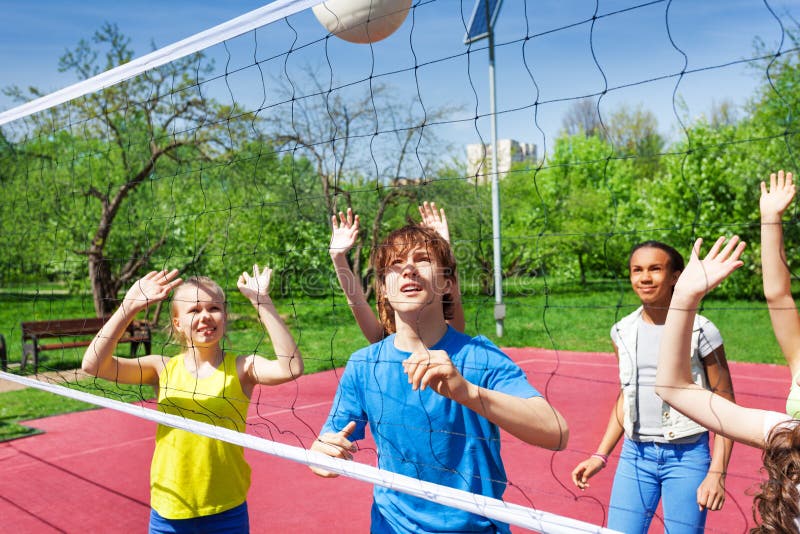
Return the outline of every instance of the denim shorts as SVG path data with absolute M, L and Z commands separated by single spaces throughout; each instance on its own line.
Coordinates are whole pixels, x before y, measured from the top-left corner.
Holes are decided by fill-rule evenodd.
M 153 509 L 151 510 L 148 534 L 249 534 L 249 520 L 247 503 L 245 502 L 240 505 L 229 510 L 215 514 L 185 519 L 166 519 Z

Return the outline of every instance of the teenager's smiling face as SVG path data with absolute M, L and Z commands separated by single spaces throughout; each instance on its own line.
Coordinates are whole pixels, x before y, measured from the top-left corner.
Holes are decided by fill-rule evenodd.
M 188 287 L 178 293 L 173 297 L 176 301 L 174 309 L 173 326 L 183 337 L 189 346 L 207 346 L 218 342 L 224 337 L 226 320 L 225 303 L 217 293 L 203 287 Z
M 451 291 L 452 281 L 446 278 L 430 253 L 424 245 L 410 250 L 405 254 L 400 254 L 392 260 L 385 272 L 385 279 L 384 284 L 386 297 L 394 310 L 399 312 L 419 310 L 423 307 L 436 303 L 440 306 L 444 295 Z
M 643 304 L 668 307 L 672 296 L 673 288 L 681 272 L 673 270 L 670 262 L 670 258 L 667 252 L 658 248 L 650 247 L 644 247 L 636 250 L 630 259 L 630 277 L 632 288 Z

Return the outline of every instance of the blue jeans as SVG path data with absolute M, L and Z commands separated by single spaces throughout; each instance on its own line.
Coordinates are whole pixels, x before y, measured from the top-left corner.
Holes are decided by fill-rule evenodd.
M 608 527 L 629 534 L 646 534 L 662 496 L 665 530 L 666 534 L 698 533 L 704 530 L 707 510 L 699 511 L 697 502 L 696 491 L 706 476 L 710 463 L 708 435 L 704 434 L 697 442 L 689 444 L 672 444 L 641 442 L 625 439 L 613 484 L 609 507 Z
M 249 534 L 249 520 L 247 502 L 244 503 L 229 510 L 215 514 L 185 519 L 166 519 L 153 509 L 151 511 L 148 534 Z

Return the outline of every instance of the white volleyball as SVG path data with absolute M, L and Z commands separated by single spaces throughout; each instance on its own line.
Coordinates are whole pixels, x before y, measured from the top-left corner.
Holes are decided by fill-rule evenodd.
M 331 34 L 350 42 L 364 44 L 379 41 L 389 36 L 401 26 L 407 16 L 412 0 L 328 0 L 311 8 L 317 19 Z

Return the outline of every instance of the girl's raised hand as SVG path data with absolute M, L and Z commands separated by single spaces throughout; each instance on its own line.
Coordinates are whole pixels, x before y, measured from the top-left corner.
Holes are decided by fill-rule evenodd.
M 746 246 L 744 242 L 740 242 L 738 236 L 734 236 L 727 240 L 724 236 L 717 239 L 717 240 L 702 261 L 699 256 L 702 244 L 702 237 L 696 240 L 692 251 L 690 261 L 680 276 L 675 286 L 675 295 L 690 296 L 698 300 L 718 285 L 733 272 L 744 264 L 739 259 Z
M 348 208 L 346 214 L 340 211 L 338 214 L 338 220 L 336 215 L 331 216 L 332 228 L 332 233 L 329 249 L 330 254 L 346 254 L 354 245 L 358 235 L 360 219 L 358 215 L 354 215 L 351 208 Z
M 571 473 L 572 481 L 579 489 L 584 490 L 590 486 L 588 480 L 605 467 L 605 465 L 601 459 L 598 456 L 594 455 L 583 461 L 576 466 Z
M 157 271 L 152 271 L 133 284 L 124 297 L 122 305 L 126 309 L 138 311 L 144 309 L 152 303 L 164 300 L 169 295 L 170 291 L 182 283 L 182 279 L 177 277 L 180 272 L 176 269 L 169 271 L 165 270 Z
M 254 264 L 252 277 L 248 272 L 243 272 L 240 276 L 237 282 L 237 286 L 241 293 L 255 305 L 270 301 L 269 292 L 270 282 L 272 270 L 265 266 L 262 272 L 257 264 Z
M 761 184 L 760 209 L 762 217 L 771 215 L 780 217 L 793 200 L 797 188 L 793 182 L 793 176 L 791 172 L 784 174 L 784 170 L 780 170 L 777 174 L 773 172 L 770 176 L 769 188 L 763 180 Z
M 437 210 L 435 202 L 428 203 L 426 200 L 421 207 L 419 205 L 419 211 L 422 218 L 421 225 L 428 228 L 432 229 L 438 233 L 449 243 L 450 241 L 449 229 L 444 209 Z

